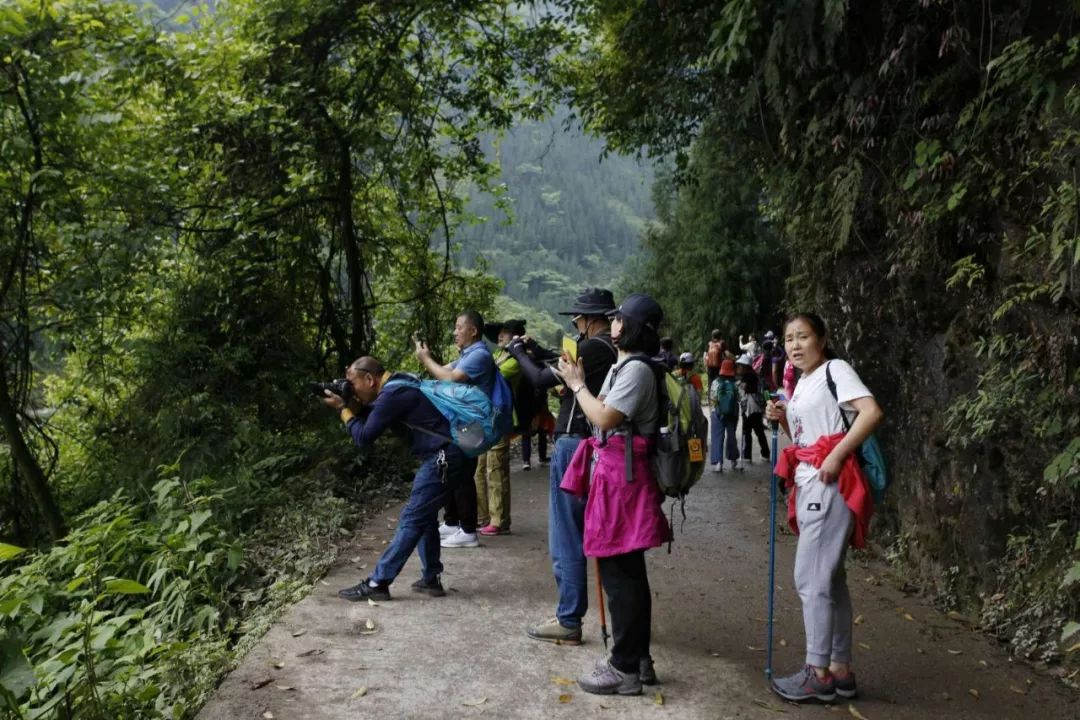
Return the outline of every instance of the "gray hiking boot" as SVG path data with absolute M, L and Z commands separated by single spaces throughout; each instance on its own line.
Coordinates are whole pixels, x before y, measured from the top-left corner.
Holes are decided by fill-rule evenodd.
M 805 665 L 803 669 L 790 676 L 782 678 L 774 678 L 771 684 L 772 690 L 784 699 L 794 702 L 803 702 L 815 700 L 827 703 L 835 701 L 837 693 L 832 675 L 828 675 L 824 678 L 819 678 L 811 665 Z
M 639 695 L 642 691 L 642 684 L 638 673 L 623 673 L 612 666 L 609 661 L 605 659 L 597 664 L 594 670 L 579 677 L 578 682 L 581 689 L 588 693 L 606 695 L 616 694 L 621 695 Z
M 561 624 L 556 617 L 529 627 L 527 631 L 528 636 L 537 640 L 563 645 L 580 645 L 582 637 L 581 628 L 570 628 Z
M 656 675 L 652 658 L 647 656 L 640 660 L 640 667 L 639 674 L 640 680 L 643 685 L 655 685 L 659 682 Z

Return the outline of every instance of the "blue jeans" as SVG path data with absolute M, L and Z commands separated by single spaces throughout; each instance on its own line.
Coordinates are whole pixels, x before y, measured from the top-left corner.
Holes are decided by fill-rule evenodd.
M 721 463 L 724 456 L 732 462 L 736 462 L 739 457 L 738 442 L 736 438 L 736 429 L 739 419 L 738 415 L 725 418 L 718 415 L 714 408 L 711 413 L 710 434 L 710 463 L 715 464 Z
M 400 515 L 397 529 L 389 545 L 380 558 L 370 578 L 371 582 L 388 585 L 393 582 L 404 566 L 415 548 L 421 561 L 423 579 L 430 582 L 443 572 L 438 524 L 438 512 L 451 496 L 454 487 L 462 482 L 462 473 L 465 462 L 464 456 L 456 446 L 448 445 L 445 449 L 446 469 L 444 483 L 443 472 L 437 462 L 437 456 L 433 456 L 423 462 L 415 475 L 411 494 Z M 467 481 L 472 484 L 471 475 Z
M 556 614 L 559 621 L 564 627 L 579 628 L 588 607 L 587 568 L 583 547 L 584 515 L 586 499 L 573 496 L 561 490 L 560 486 L 564 473 L 580 443 L 582 438 L 562 436 L 556 439 L 550 465 L 549 522 L 549 551 L 559 596 Z

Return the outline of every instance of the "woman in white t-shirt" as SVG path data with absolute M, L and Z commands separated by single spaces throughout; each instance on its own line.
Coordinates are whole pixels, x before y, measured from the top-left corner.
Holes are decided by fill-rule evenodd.
M 803 373 L 789 401 L 769 402 L 765 413 L 770 421 L 779 421 L 793 442 L 778 460 L 775 473 L 795 486 L 789 500 L 789 521 L 799 536 L 795 562 L 795 585 L 801 600 L 807 640 L 805 668 L 790 676 L 772 680 L 772 689 L 784 698 L 796 702 L 810 700 L 833 701 L 837 695 L 848 698 L 856 696 L 855 676 L 851 670 L 853 615 L 844 566 L 847 545 L 862 547 L 873 506 L 866 479 L 859 467 L 855 452 L 883 417 L 882 410 L 850 364 L 835 358 L 828 347 L 825 322 L 813 313 L 793 315 L 785 325 L 784 340 L 788 358 Z M 846 433 L 843 413 L 857 413 Z

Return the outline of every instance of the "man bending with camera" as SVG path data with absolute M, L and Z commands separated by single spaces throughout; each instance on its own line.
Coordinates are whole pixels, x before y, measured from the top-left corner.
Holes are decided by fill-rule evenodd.
M 415 385 L 415 378 L 403 373 L 390 375 L 374 357 L 366 356 L 358 359 L 348 368 L 346 376 L 352 396 L 349 400 L 325 389 L 323 403 L 339 412 L 357 447 L 367 448 L 388 429 L 407 440 L 411 453 L 422 462 L 413 480 L 412 492 L 400 515 L 396 533 L 370 576 L 356 585 L 339 591 L 338 596 L 350 601 L 390 599 L 389 588 L 415 548 L 419 553 L 423 577 L 412 585 L 413 590 L 435 597 L 446 595 L 439 577 L 443 569 L 438 528 L 438 512 L 462 481 L 465 458 L 460 449 L 449 441 L 450 429 L 446 419 Z M 392 378 L 400 378 L 408 381 L 384 387 Z M 472 484 L 471 473 L 466 479 Z

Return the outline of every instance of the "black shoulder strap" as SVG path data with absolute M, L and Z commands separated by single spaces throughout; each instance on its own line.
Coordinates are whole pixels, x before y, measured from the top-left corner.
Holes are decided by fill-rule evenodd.
M 618 358 L 618 352 L 610 338 L 610 336 L 597 335 L 587 339 L 592 340 L 596 340 L 604 344 L 611 352 L 617 363 Z
M 830 370 L 831 361 L 826 361 L 826 379 L 829 391 L 838 405 L 845 431 L 846 432 L 850 431 L 851 424 L 847 417 L 846 411 L 839 405 L 837 389 Z

